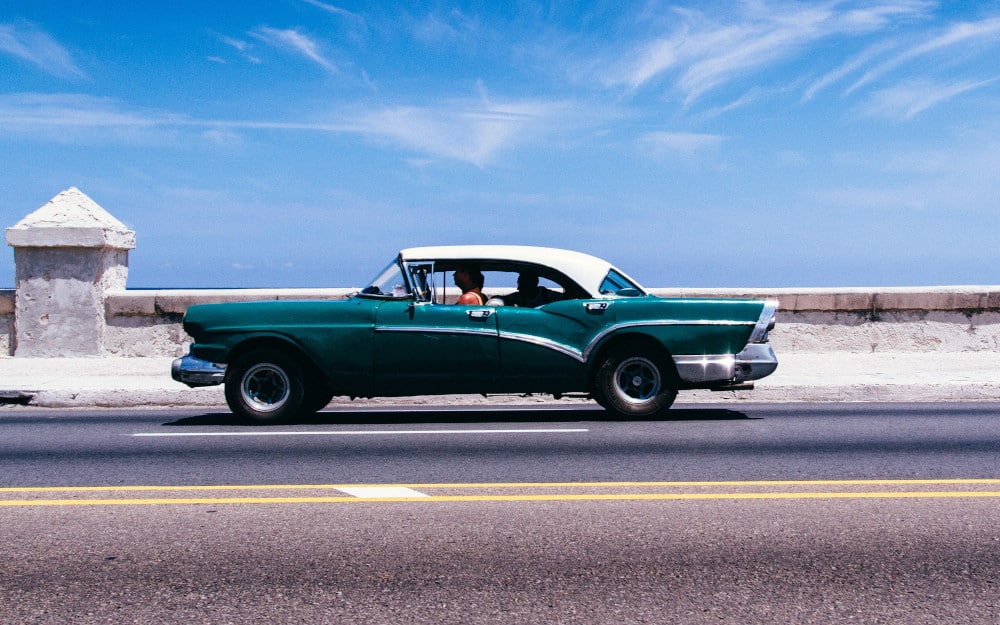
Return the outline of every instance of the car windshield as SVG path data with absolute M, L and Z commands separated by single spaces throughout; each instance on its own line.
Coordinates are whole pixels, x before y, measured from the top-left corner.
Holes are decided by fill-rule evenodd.
M 363 297 L 402 298 L 410 297 L 410 293 L 405 279 L 398 262 L 393 261 L 363 290 L 357 295 Z

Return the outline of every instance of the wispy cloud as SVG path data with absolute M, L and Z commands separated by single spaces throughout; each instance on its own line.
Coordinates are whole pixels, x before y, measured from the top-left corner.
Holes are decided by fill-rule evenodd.
M 491 163 L 501 151 L 512 148 L 545 133 L 566 110 L 562 103 L 539 101 L 515 101 L 503 103 L 476 102 L 453 102 L 433 107 L 398 106 L 362 113 L 352 121 L 345 123 L 345 129 L 433 156 L 467 162 L 482 167 Z
M 924 111 L 959 95 L 982 88 L 999 80 L 995 78 L 978 82 L 960 81 L 937 84 L 929 81 L 912 81 L 877 91 L 863 108 L 867 115 L 894 119 L 910 119 Z
M 198 119 L 161 110 L 132 107 L 116 99 L 79 94 L 49 94 L 23 93 L 0 95 L 0 128 L 6 132 L 27 134 L 40 139 L 65 136 L 69 131 L 78 132 L 97 131 L 93 136 L 105 141 L 136 130 L 150 130 L 145 138 L 154 138 L 154 132 L 167 133 L 188 128 L 217 142 L 227 137 L 233 138 L 232 132 L 242 130 L 277 130 L 333 132 L 350 131 L 351 127 L 344 124 L 247 120 Z
M 1000 18 L 992 18 L 983 21 L 971 23 L 965 22 L 953 25 L 940 35 L 913 47 L 879 64 L 865 72 L 862 77 L 848 88 L 848 93 L 869 84 L 900 66 L 919 57 L 947 49 L 960 44 L 993 39 L 995 43 L 1000 43 Z
M 176 139 L 178 133 L 188 130 L 212 143 L 232 143 L 240 140 L 238 132 L 260 130 L 350 134 L 385 143 L 424 156 L 465 162 L 484 167 L 494 162 L 499 154 L 555 132 L 573 132 L 572 128 L 591 123 L 582 113 L 564 102 L 523 100 L 491 103 L 482 98 L 447 102 L 426 106 L 398 106 L 337 112 L 326 120 L 298 121 L 196 119 L 163 111 L 133 108 L 111 99 L 71 94 L 0 94 L 0 131 L 23 134 L 37 139 L 58 141 L 89 136 L 95 141 L 122 139 L 132 142 L 143 140 L 150 142 Z
M 136 111 L 128 111 L 113 99 L 74 94 L 29 94 L 0 95 L 0 127 L 10 131 L 31 132 L 54 128 L 132 128 L 149 127 L 169 121 L 169 117 L 164 115 L 156 116 Z
M 881 43 L 870 47 L 847 61 L 840 66 L 824 75 L 812 83 L 806 90 L 802 98 L 803 103 L 809 101 L 818 93 L 871 63 L 873 59 L 885 52 L 891 45 L 886 43 Z
M 945 140 L 939 144 L 908 151 L 855 155 L 851 166 L 869 172 L 876 171 L 881 173 L 879 183 L 871 183 L 854 178 L 855 182 L 844 186 L 836 185 L 803 190 L 803 196 L 837 211 L 848 209 L 893 212 L 918 210 L 938 212 L 949 221 L 962 218 L 962 214 L 982 214 L 972 223 L 987 223 L 994 213 L 995 199 L 1000 191 L 1000 182 L 994 174 L 1000 167 L 1000 151 L 995 143 L 988 141 L 977 144 L 952 144 Z
M 30 24 L 0 24 L 0 52 L 4 52 L 29 62 L 50 74 L 62 78 L 87 78 L 86 74 L 76 63 L 68 51 L 49 35 Z
M 902 0 L 846 9 L 841 2 L 815 4 L 754 2 L 740 5 L 736 13 L 719 18 L 690 10 L 673 10 L 676 20 L 671 30 L 639 44 L 630 55 L 619 64 L 617 73 L 611 78 L 612 84 L 621 84 L 633 89 L 644 87 L 668 74 L 674 76 L 673 85 L 683 96 L 686 104 L 690 104 L 710 92 L 732 82 L 803 54 L 816 42 L 835 36 L 855 36 L 876 31 L 897 19 L 919 15 L 928 9 L 927 3 Z
M 251 52 L 251 45 L 249 42 L 242 40 L 233 38 L 228 36 L 220 35 L 219 38 L 223 43 L 233 48 L 237 51 L 248 61 L 254 64 L 260 64 L 261 60 Z
M 364 21 L 362 16 L 358 14 L 334 5 L 318 0 L 301 0 L 304 2 L 331 14 L 349 18 L 353 20 Z
M 640 144 L 646 149 L 657 154 L 667 152 L 689 154 L 719 145 L 725 138 L 720 135 L 699 133 L 655 131 L 644 134 L 640 140 Z
M 269 45 L 292 52 L 313 61 L 328 71 L 337 72 L 338 68 L 321 53 L 319 43 L 297 29 L 277 29 L 265 26 L 260 26 L 249 34 L 254 37 Z
M 476 17 L 467 16 L 456 8 L 454 8 L 446 14 L 430 13 L 420 19 L 413 21 L 410 27 L 414 37 L 419 40 L 429 44 L 457 41 L 464 41 L 477 36 L 481 33 L 481 25 Z

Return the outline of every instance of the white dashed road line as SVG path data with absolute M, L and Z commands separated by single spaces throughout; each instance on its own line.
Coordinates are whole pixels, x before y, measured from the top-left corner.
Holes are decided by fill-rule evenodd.
M 369 430 L 347 431 L 237 431 L 215 432 L 142 432 L 132 433 L 133 437 L 161 438 L 166 437 L 250 437 L 273 436 L 397 436 L 420 435 L 464 435 L 487 434 L 516 434 L 587 433 L 590 429 L 582 428 L 539 428 L 535 429 L 474 429 L 452 430 Z
M 357 486 L 353 487 L 338 487 L 337 490 L 358 498 L 397 498 L 428 497 L 429 495 L 412 489 L 407 487 L 397 486 Z

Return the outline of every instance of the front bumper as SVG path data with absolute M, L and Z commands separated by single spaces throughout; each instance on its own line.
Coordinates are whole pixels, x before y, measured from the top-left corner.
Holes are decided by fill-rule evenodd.
M 214 363 L 197 358 L 190 354 L 174 360 L 171 367 L 171 375 L 174 380 L 181 382 L 191 387 L 202 387 L 223 384 L 225 376 L 226 364 Z

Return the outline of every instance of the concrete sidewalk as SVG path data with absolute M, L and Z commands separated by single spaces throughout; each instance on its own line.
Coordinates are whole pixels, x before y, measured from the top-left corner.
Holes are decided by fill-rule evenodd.
M 862 354 L 832 352 L 779 354 L 780 366 L 774 375 L 759 381 L 753 391 L 725 392 L 683 391 L 677 403 L 836 401 L 1000 401 L 1000 352 L 941 352 Z M 50 407 L 225 407 L 222 387 L 192 389 L 170 379 L 170 358 L 106 358 L 0 358 L 0 403 Z M 331 405 L 355 406 L 434 405 L 457 403 L 532 405 L 557 401 L 547 396 L 499 396 L 486 398 L 477 396 L 421 397 L 363 400 L 335 397 Z M 585 401 L 580 399 L 564 399 L 560 402 Z

